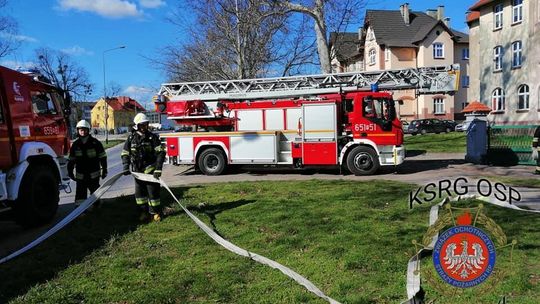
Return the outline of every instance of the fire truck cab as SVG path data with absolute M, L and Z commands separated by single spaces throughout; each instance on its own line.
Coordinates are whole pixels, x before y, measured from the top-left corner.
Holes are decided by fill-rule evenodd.
M 48 222 L 55 216 L 58 206 L 60 189 L 68 187 L 69 179 L 67 172 L 67 159 L 63 156 L 68 153 L 69 146 L 67 117 L 69 113 L 69 95 L 56 87 L 44 81 L 36 75 L 23 73 L 0 66 L 0 211 L 14 210 L 15 221 L 24 226 L 35 226 Z

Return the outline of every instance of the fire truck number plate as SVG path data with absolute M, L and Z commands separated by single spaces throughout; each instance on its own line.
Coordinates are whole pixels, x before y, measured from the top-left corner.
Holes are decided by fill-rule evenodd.
M 51 135 L 58 134 L 59 132 L 59 128 L 55 126 L 56 127 L 45 127 L 43 128 L 44 132 L 44 135 Z
M 376 128 L 375 124 L 354 124 L 354 130 L 358 132 L 375 131 L 376 129 Z

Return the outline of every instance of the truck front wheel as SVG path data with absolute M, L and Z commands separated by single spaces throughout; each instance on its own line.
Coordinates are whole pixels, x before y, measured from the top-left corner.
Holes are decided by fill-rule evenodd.
M 19 192 L 19 196 L 13 207 L 17 223 L 25 227 L 35 227 L 50 222 L 54 217 L 57 211 L 59 202 L 59 195 L 58 180 L 50 166 L 40 164 L 38 165 L 33 165 L 27 169 L 20 186 Z
M 364 146 L 357 146 L 348 154 L 347 159 L 347 167 L 350 172 L 356 175 L 372 175 L 378 170 L 380 166 L 378 157 L 376 153 L 372 148 Z
M 225 170 L 226 166 L 226 159 L 223 153 L 220 149 L 216 148 L 208 148 L 201 153 L 198 159 L 198 166 L 202 173 L 206 175 L 219 175 Z

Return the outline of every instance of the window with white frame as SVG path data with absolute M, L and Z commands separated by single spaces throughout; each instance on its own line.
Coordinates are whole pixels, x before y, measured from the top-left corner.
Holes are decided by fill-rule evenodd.
M 373 48 L 369 50 L 368 57 L 369 63 L 370 65 L 374 65 L 376 62 L 376 50 Z
M 521 67 L 522 63 L 522 42 L 520 41 L 516 41 L 512 43 L 512 66 L 513 68 L 517 67 Z
M 469 48 L 466 48 L 462 49 L 462 59 L 465 60 L 469 60 Z
M 434 101 L 434 114 L 445 114 L 444 99 L 440 98 L 435 98 Z
M 461 102 L 461 110 L 466 109 L 464 108 L 470 104 L 467 102 Z
M 390 59 L 390 49 L 391 48 L 387 47 L 385 49 L 385 61 L 389 61 Z
M 512 22 L 513 24 L 521 22 L 523 19 L 523 0 L 512 0 Z
M 504 111 L 505 109 L 505 99 L 504 90 L 500 88 L 497 88 L 493 91 L 492 96 L 492 108 L 496 111 Z
M 499 4 L 494 7 L 494 29 L 498 29 L 502 28 L 503 24 L 503 4 Z
M 444 58 L 444 44 L 442 43 L 437 42 L 433 44 L 433 58 L 438 59 Z
M 518 87 L 518 109 L 521 110 L 525 109 L 529 109 L 529 89 L 528 85 L 523 84 Z
M 493 55 L 494 67 L 494 71 L 500 71 L 502 68 L 502 55 L 503 49 L 502 51 L 502 46 L 497 46 L 494 48 Z

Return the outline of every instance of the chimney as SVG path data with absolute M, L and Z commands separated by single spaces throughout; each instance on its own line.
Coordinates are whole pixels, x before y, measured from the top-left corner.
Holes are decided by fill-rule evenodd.
M 405 24 L 408 25 L 410 24 L 410 18 L 409 13 L 410 15 L 409 8 L 409 3 L 405 3 L 400 6 L 400 11 L 403 18 Z
M 440 21 L 442 21 L 444 18 L 444 7 L 445 6 L 442 5 L 438 6 L 437 11 L 437 17 L 436 19 Z
M 450 17 L 445 17 L 443 20 L 444 24 L 448 27 L 450 28 Z
M 435 19 L 437 19 L 437 10 L 433 9 L 428 9 L 426 12 L 427 15 Z

